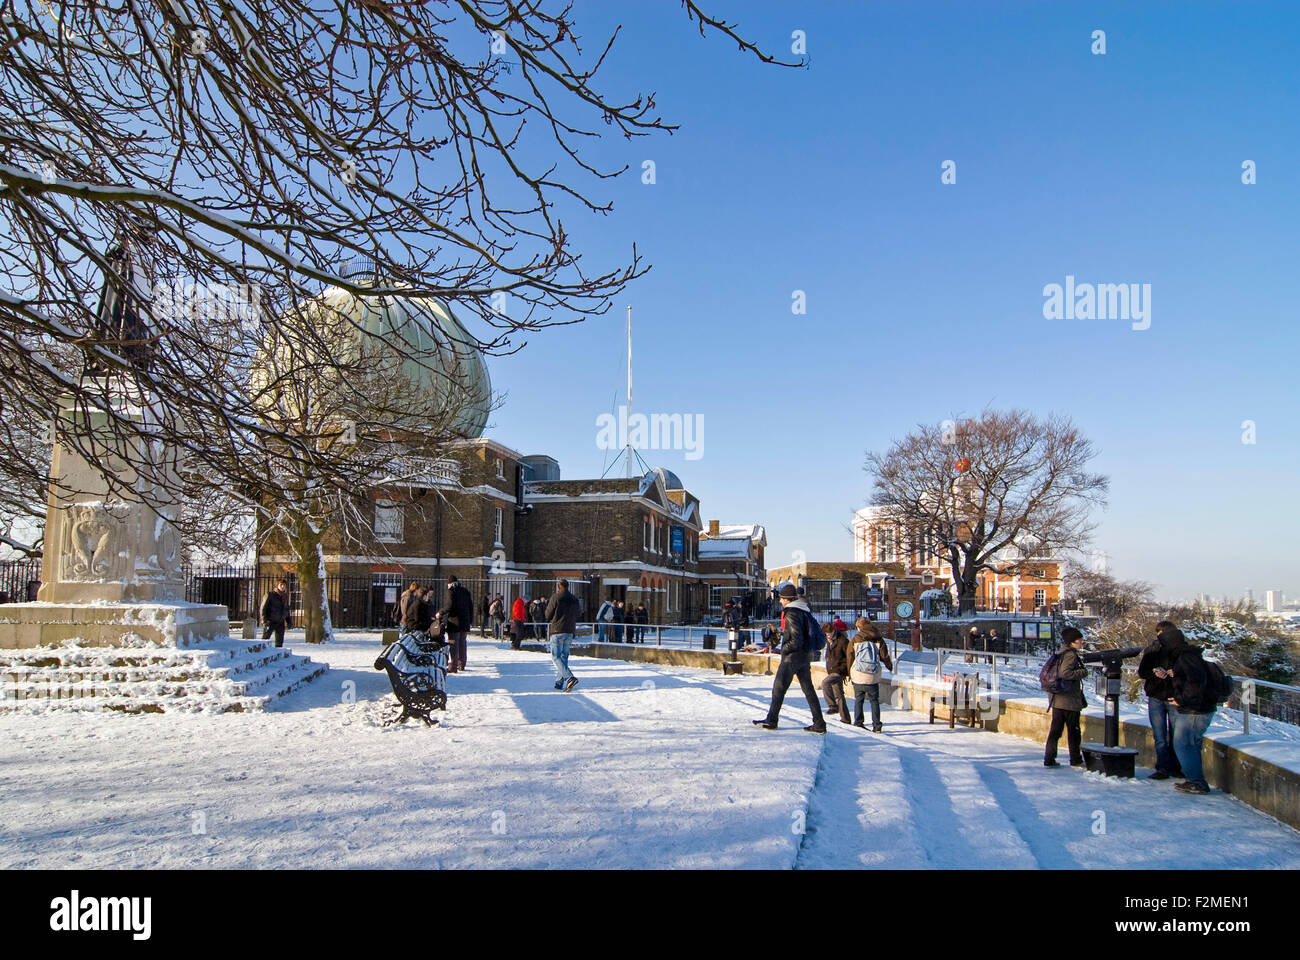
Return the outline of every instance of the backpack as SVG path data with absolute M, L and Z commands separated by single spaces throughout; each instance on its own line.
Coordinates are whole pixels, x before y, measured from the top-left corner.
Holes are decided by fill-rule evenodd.
M 1067 692 L 1069 688 L 1069 683 L 1059 677 L 1059 668 L 1064 655 L 1061 651 L 1051 655 L 1040 670 L 1039 679 L 1041 689 L 1050 694 L 1062 694 Z
M 1203 660 L 1206 670 L 1206 678 L 1205 697 L 1207 701 L 1212 700 L 1214 706 L 1227 702 L 1233 693 L 1233 682 L 1230 676 L 1214 661 Z
M 826 636 L 820 624 L 810 612 L 805 614 L 807 622 L 807 628 L 812 632 L 808 640 L 808 649 L 813 658 L 819 657 L 826 646 Z
M 852 669 L 863 674 L 878 674 L 881 669 L 881 663 L 877 646 L 875 641 L 869 639 L 859 643 L 855 651 Z

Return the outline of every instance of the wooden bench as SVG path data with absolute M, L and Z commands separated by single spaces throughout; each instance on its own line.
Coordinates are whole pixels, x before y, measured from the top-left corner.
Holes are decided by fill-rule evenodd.
M 934 724 L 936 713 L 936 707 L 942 707 L 948 711 L 948 720 L 950 729 L 955 728 L 957 719 L 964 719 L 972 729 L 978 724 L 983 725 L 980 708 L 980 675 L 976 673 L 957 673 L 952 676 L 950 686 L 942 693 L 932 693 L 930 697 L 929 714 L 929 723 Z
M 445 711 L 447 700 L 445 682 L 447 662 L 446 644 L 423 633 L 405 633 L 395 642 L 388 645 L 374 664 L 376 670 L 386 670 L 393 690 L 401 706 L 401 712 L 385 721 L 384 726 L 397 722 L 404 723 L 410 717 L 421 719 L 428 726 L 438 724 L 429 714 L 437 708 Z

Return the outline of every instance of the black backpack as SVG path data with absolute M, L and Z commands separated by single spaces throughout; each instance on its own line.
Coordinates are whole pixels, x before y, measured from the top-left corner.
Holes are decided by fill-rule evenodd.
M 1226 702 L 1231 698 L 1233 690 L 1233 682 L 1230 676 L 1214 661 L 1203 660 L 1206 671 L 1206 678 L 1205 697 L 1207 701 L 1212 700 L 1214 707 Z
M 810 634 L 807 644 L 810 655 L 815 658 L 820 656 L 826 645 L 826 638 L 820 624 L 810 611 L 804 614 Z

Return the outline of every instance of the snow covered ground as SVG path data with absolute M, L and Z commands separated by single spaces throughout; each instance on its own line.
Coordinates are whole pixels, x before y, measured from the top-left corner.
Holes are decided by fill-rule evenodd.
M 826 738 L 801 731 L 809 716 L 796 685 L 776 733 L 750 725 L 767 707 L 770 677 L 723 677 L 714 671 L 573 658 L 580 685 L 570 694 L 555 693 L 549 658 L 471 637 L 468 673 L 449 677 L 451 701 L 439 727 L 380 725 L 393 700 L 384 674 L 371 668 L 381 646 L 375 634 L 347 634 L 324 647 L 291 646 L 331 665 L 331 673 L 291 696 L 280 711 L 263 714 L 121 716 L 84 714 L 0 715 L 0 867 L 612 867 L 616 868 L 1033 867 L 1300 868 L 1300 834 L 1225 794 L 1185 797 L 1165 783 L 1111 780 L 1068 767 L 1043 769 L 1041 745 L 1004 735 L 927 725 L 922 715 L 886 710 L 881 736 L 832 723 Z

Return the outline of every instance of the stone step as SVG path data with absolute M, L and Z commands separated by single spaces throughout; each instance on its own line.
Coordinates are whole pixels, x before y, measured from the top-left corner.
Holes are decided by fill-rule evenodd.
M 280 706 L 285 698 L 305 685 L 314 681 L 328 672 L 328 664 L 312 663 L 306 666 L 301 666 L 294 675 L 282 679 L 275 684 L 257 688 L 249 692 L 250 697 L 267 699 L 265 709 L 272 710 Z
M 294 660 L 293 655 L 282 649 L 269 648 L 250 656 L 226 659 L 208 658 L 187 658 L 162 660 L 152 664 L 123 666 L 94 663 L 58 666 L 0 665 L 0 682 L 28 682 L 37 680 L 49 683 L 111 682 L 134 683 L 153 681 L 180 682 L 190 680 L 237 680 L 274 663 Z
M 213 667 L 270 651 L 280 654 L 289 654 L 287 650 L 259 641 L 215 641 L 206 646 L 181 648 L 161 647 L 132 648 L 73 646 L 0 651 L 0 671 L 13 667 L 22 666 L 42 668 L 84 664 L 111 667 L 131 667 L 142 668 L 202 662 Z
M 174 710 L 209 712 L 245 712 L 262 710 L 327 672 L 328 666 L 263 642 L 219 641 L 200 647 L 180 649 L 155 648 L 121 657 L 121 648 L 67 648 L 15 651 L 27 655 L 0 659 L 0 710 L 29 704 L 40 708 L 107 709 L 144 713 Z M 115 664 L 125 658 L 127 665 Z

